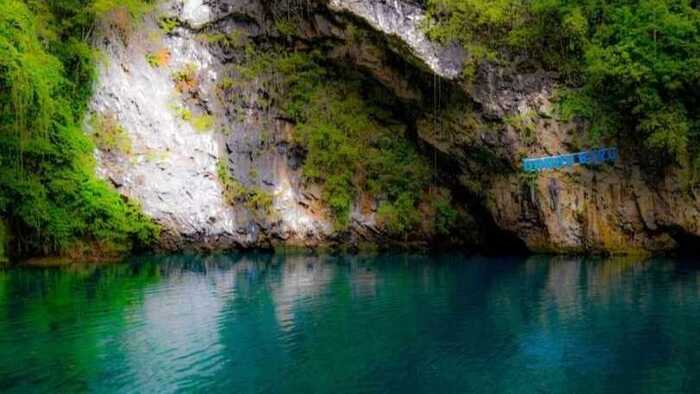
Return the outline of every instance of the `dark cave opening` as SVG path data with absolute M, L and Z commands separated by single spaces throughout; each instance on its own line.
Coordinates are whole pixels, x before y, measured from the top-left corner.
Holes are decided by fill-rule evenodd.
M 678 246 L 672 252 L 672 254 L 684 257 L 695 257 L 700 256 L 700 236 L 692 234 L 678 226 L 672 226 L 667 230 Z

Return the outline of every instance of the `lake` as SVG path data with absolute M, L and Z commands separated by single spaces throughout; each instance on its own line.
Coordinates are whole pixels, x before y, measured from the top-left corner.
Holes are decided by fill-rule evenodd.
M 637 258 L 595 259 L 543 256 L 502 258 L 443 255 L 314 256 L 251 254 L 210 256 L 135 257 L 117 265 L 69 265 L 59 268 L 16 268 L 0 271 L 0 393 L 117 393 L 194 392 L 219 393 L 535 393 L 696 392 L 700 386 L 700 262 L 668 258 L 644 260 Z

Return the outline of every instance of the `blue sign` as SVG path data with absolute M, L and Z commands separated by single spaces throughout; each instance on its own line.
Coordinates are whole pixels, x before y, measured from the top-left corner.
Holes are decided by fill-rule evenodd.
M 590 165 L 595 165 L 607 162 L 615 162 L 618 158 L 618 153 L 617 148 L 604 148 L 595 150 L 576 153 L 538 158 L 526 159 L 523 160 L 523 169 L 528 172 L 532 172 L 573 166 L 577 164 Z

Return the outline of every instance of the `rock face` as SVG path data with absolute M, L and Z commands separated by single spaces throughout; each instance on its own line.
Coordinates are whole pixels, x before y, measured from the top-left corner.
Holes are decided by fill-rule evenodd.
M 265 122 L 265 114 L 250 103 L 255 100 L 256 91 L 244 92 L 237 103 L 239 117 L 232 119 L 231 110 L 218 96 L 218 85 L 225 74 L 225 59 L 196 37 L 199 28 L 212 22 L 213 11 L 200 1 L 166 2 L 159 11 L 182 24 L 169 33 L 162 32 L 154 18 L 147 19 L 129 39 L 127 45 L 108 30 L 101 44 L 101 50 L 109 55 L 109 64 L 102 67 L 92 106 L 95 116 L 112 116 L 124 129 L 133 145 L 133 152 L 127 156 L 108 152 L 98 152 L 101 173 L 125 195 L 140 202 L 145 212 L 162 224 L 165 231 L 163 246 L 169 249 L 194 248 L 216 249 L 242 247 L 269 246 L 276 241 L 302 245 L 316 245 L 332 234 L 332 227 L 322 208 L 316 205 L 318 191 L 303 185 L 294 154 L 288 148 L 290 141 L 289 125 L 279 121 Z M 261 215 L 243 206 L 226 201 L 219 171 L 221 164 L 245 187 L 255 187 L 272 197 L 271 212 Z M 154 54 L 165 54 L 160 64 L 149 64 L 148 58 Z
M 100 173 L 124 195 L 141 203 L 145 212 L 162 225 L 164 232 L 162 247 L 166 249 L 225 249 L 246 247 L 352 245 L 383 242 L 387 240 L 376 218 L 376 202 L 359 201 L 352 211 L 350 228 L 339 235 L 335 230 L 327 208 L 321 201 L 321 189 L 303 178 L 300 167 L 303 159 L 293 141 L 294 127 L 264 104 L 267 94 L 258 82 L 237 84 L 238 75 L 232 66 L 245 50 L 245 43 L 253 45 L 256 37 L 275 35 L 274 14 L 281 12 L 275 5 L 260 1 L 231 1 L 171 0 L 163 3 L 125 38 L 120 30 L 106 23 L 96 45 L 109 60 L 102 65 L 91 109 L 92 117 L 108 118 L 121 127 L 133 146 L 129 153 L 107 150 L 96 151 Z M 385 54 L 375 51 L 363 52 L 365 46 L 344 48 L 340 45 L 328 55 L 340 58 L 352 57 L 358 64 L 372 71 L 377 79 L 393 88 L 399 98 L 415 100 L 419 95 L 396 70 L 382 68 Z M 344 29 L 323 4 L 317 4 L 308 19 L 299 21 L 305 39 L 347 40 Z M 227 200 L 221 169 L 235 181 L 236 186 L 271 200 L 271 206 L 260 209 L 244 202 Z M 240 36 L 241 42 L 217 42 L 215 38 Z M 229 89 L 222 86 L 235 83 L 238 88 Z M 163 29 L 164 19 L 173 25 Z
M 371 26 L 384 34 L 397 38 L 407 45 L 413 55 L 429 67 L 432 72 L 446 79 L 455 79 L 462 73 L 463 53 L 461 49 L 455 45 L 444 47 L 430 41 L 426 36 L 422 28 L 425 17 L 423 9 L 419 6 L 406 1 L 396 0 L 329 0 L 330 9 L 341 11 L 346 11 L 366 21 Z
M 457 109 L 467 115 L 447 121 L 447 126 L 438 129 L 425 121 L 418 131 L 422 138 L 459 164 L 461 183 L 480 199 L 499 228 L 519 236 L 531 251 L 561 253 L 657 253 L 682 248 L 692 248 L 700 234 L 698 226 L 700 201 L 697 188 L 688 188 L 682 170 L 670 170 L 663 176 L 647 176 L 631 147 L 620 146 L 621 158 L 614 164 L 595 167 L 581 166 L 532 174 L 522 172 L 522 159 L 575 152 L 588 148 L 584 142 L 588 132 L 585 124 L 558 119 L 553 99 L 557 84 L 555 76 L 541 71 L 524 74 L 485 63 L 480 66 L 476 80 L 469 84 L 457 83 L 473 102 L 457 105 Z M 455 109 L 446 104 L 447 111 L 432 113 L 432 117 L 448 117 Z
M 153 25 L 145 26 L 131 36 L 128 48 L 114 35 L 104 40 L 101 50 L 109 56 L 109 63 L 102 67 L 92 106 L 95 116 L 112 116 L 125 130 L 133 146 L 133 152 L 128 156 L 98 151 L 101 172 L 124 194 L 139 201 L 145 212 L 158 220 L 168 231 L 194 241 L 215 242 L 224 235 L 235 233 L 237 220 L 235 213 L 227 209 L 216 174 L 216 165 L 222 151 L 213 133 L 200 133 L 177 113 L 177 109 L 182 106 L 172 80 L 171 70 L 193 64 L 202 72 L 202 90 L 207 91 L 216 78 L 215 61 L 209 52 L 196 42 L 186 37 L 162 37 L 158 39 L 169 51 L 170 67 L 150 67 L 146 57 L 152 45 L 148 42 L 147 31 L 158 31 Z M 154 21 L 145 21 L 150 25 Z
M 686 242 L 698 234 L 697 224 L 700 219 L 696 194 L 684 189 L 678 179 L 670 177 L 658 184 L 649 184 L 644 181 L 639 167 L 624 162 L 613 167 L 598 170 L 580 169 L 565 170 L 558 173 L 540 175 L 529 187 L 523 188 L 522 183 L 511 177 L 504 177 L 497 180 L 490 190 L 488 204 L 498 223 L 505 228 L 513 229 L 533 250 L 553 252 L 657 252 L 670 250 L 680 247 L 694 247 Z
M 429 41 L 421 29 L 425 15 L 419 4 L 406 0 L 322 0 L 289 5 L 259 0 L 168 0 L 125 40 L 108 27 L 97 45 L 110 60 L 103 64 L 91 111 L 97 116 L 114 118 L 128 134 L 134 149 L 129 155 L 105 151 L 97 151 L 101 174 L 115 185 L 122 194 L 140 202 L 146 212 L 165 228 L 164 248 L 225 248 L 285 245 L 316 246 L 338 243 L 382 242 L 385 238 L 374 209 L 363 209 L 356 203 L 348 233 L 336 235 L 318 186 L 305 181 L 301 173 L 302 154 L 293 144 L 294 125 L 263 104 L 265 93 L 254 83 L 241 87 L 234 96 L 221 90 L 221 82 L 232 79 L 231 65 L 245 48 L 241 43 L 216 44 L 206 37 L 240 31 L 252 45 L 258 37 L 277 37 L 275 17 L 294 15 L 300 36 L 287 41 L 292 48 L 324 47 L 329 61 L 354 64 L 360 72 L 387 88 L 404 108 L 406 126 L 415 131 L 417 141 L 442 169 L 442 178 L 481 213 L 480 220 L 499 227 L 495 237 L 517 236 L 532 250 L 554 252 L 659 252 L 686 245 L 700 235 L 698 190 L 683 187 L 681 172 L 667 174 L 661 181 L 649 181 L 631 153 L 621 147 L 621 161 L 597 168 L 579 167 L 530 175 L 519 170 L 522 158 L 571 152 L 584 148 L 585 125 L 558 120 L 552 101 L 557 85 L 556 76 L 541 71 L 524 74 L 490 64 L 482 64 L 471 84 L 460 80 L 464 53 L 454 46 L 445 47 Z M 271 210 L 264 212 L 227 199 L 221 177 L 222 167 L 244 188 L 271 196 Z M 347 31 L 349 23 L 365 31 L 360 40 Z M 175 24 L 166 30 L 158 23 L 165 18 Z
M 592 168 L 579 167 L 530 175 L 524 174 L 520 168 L 522 158 L 574 152 L 584 148 L 579 141 L 585 140 L 585 125 L 557 120 L 552 98 L 557 85 L 556 76 L 541 71 L 525 74 L 486 63 L 480 66 L 475 82 L 467 84 L 459 80 L 463 54 L 458 51 L 442 49 L 426 40 L 420 29 L 423 14 L 419 6 L 406 1 L 330 0 L 332 8 L 348 11 L 364 19 L 375 29 L 404 41 L 415 57 L 424 62 L 432 72 L 443 78 L 446 92 L 450 86 L 464 92 L 468 97 L 450 102 L 455 96 L 433 99 L 434 112 L 429 110 L 418 119 L 418 134 L 424 141 L 437 149 L 458 168 L 460 183 L 478 198 L 500 229 L 517 235 L 533 251 L 576 253 L 607 252 L 618 253 L 659 252 L 691 246 L 700 235 L 698 189 L 685 187 L 682 170 L 672 171 L 660 178 L 647 177 L 631 151 L 622 146 L 622 159 L 615 164 Z

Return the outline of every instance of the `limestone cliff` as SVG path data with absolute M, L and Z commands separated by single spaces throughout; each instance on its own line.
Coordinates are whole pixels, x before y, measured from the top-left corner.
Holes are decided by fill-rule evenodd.
M 337 14 L 321 3 L 290 10 L 289 6 L 258 1 L 188 1 L 163 1 L 157 9 L 125 37 L 122 30 L 109 23 L 103 25 L 96 45 L 107 59 L 101 66 L 99 80 L 91 106 L 91 118 L 108 120 L 125 133 L 131 145 L 129 153 L 107 148 L 97 151 L 100 173 L 124 195 L 141 203 L 144 211 L 164 227 L 162 246 L 167 249 L 223 249 L 244 247 L 299 246 L 360 246 L 364 244 L 387 245 L 390 239 L 377 219 L 377 203 L 370 195 L 358 200 L 352 210 L 349 229 L 337 231 L 321 198 L 320 187 L 303 178 L 300 167 L 304 157 L 294 142 L 294 125 L 266 102 L 270 93 L 258 82 L 239 83 L 241 76 L 235 67 L 243 52 L 256 45 L 258 39 L 281 39 L 276 23 L 284 13 L 293 12 L 305 17 L 292 19 L 300 36 L 289 42 L 290 47 L 330 41 L 326 55 L 342 63 L 350 58 L 380 82 L 391 87 L 398 97 L 408 101 L 418 100 L 420 95 L 396 69 L 383 66 L 389 61 L 390 51 L 369 44 L 349 45 L 348 16 Z M 262 209 L 240 201 L 228 201 L 220 172 L 229 173 L 236 186 L 270 199 L 270 205 Z M 435 234 L 414 235 L 410 241 L 425 246 Z M 423 41 L 424 52 L 435 61 L 437 50 Z M 472 244 L 474 240 L 465 238 L 457 243 Z M 95 133 L 92 121 L 88 123 L 88 132 Z M 230 42 L 232 36 L 241 42 Z
M 524 73 L 482 63 L 473 82 L 461 78 L 463 51 L 428 41 L 421 27 L 424 15 L 419 4 L 406 0 L 333 0 L 296 3 L 255 0 L 171 0 L 165 2 L 124 40 L 112 26 L 104 26 L 96 44 L 106 55 L 91 108 L 95 116 L 114 118 L 128 134 L 133 146 L 130 154 L 102 150 L 97 153 L 102 174 L 127 196 L 141 202 L 145 211 L 165 227 L 164 247 L 171 248 L 195 247 L 218 248 L 287 245 L 316 246 L 337 243 L 383 242 L 386 237 L 376 217 L 376 201 L 356 202 L 349 231 L 338 235 L 321 200 L 319 187 L 305 180 L 299 167 L 304 155 L 294 147 L 294 125 L 263 104 L 265 93 L 253 84 L 222 96 L 221 81 L 234 78 L 229 66 L 246 49 L 239 43 L 212 42 L 205 37 L 238 31 L 254 45 L 259 37 L 274 37 L 294 48 L 320 47 L 331 61 L 353 64 L 359 72 L 389 90 L 401 105 L 406 127 L 415 131 L 416 143 L 425 154 L 432 156 L 441 173 L 439 182 L 452 188 L 476 221 L 464 224 L 490 236 L 465 240 L 470 247 L 476 242 L 511 242 L 510 235 L 521 239 L 531 250 L 559 252 L 593 252 L 666 251 L 683 245 L 700 233 L 697 225 L 700 214 L 696 190 L 684 188 L 680 173 L 670 173 L 655 182 L 645 178 L 633 154 L 622 147 L 622 158 L 612 166 L 580 167 L 528 176 L 519 169 L 523 157 L 572 152 L 581 148 L 586 125 L 559 120 L 554 106 L 557 76 L 540 71 Z M 227 201 L 219 176 L 221 162 L 243 186 L 271 195 L 271 208 L 264 212 Z M 285 39 L 275 22 L 283 17 L 295 24 L 295 32 Z M 434 233 L 416 236 L 429 244 Z M 360 35 L 351 33 L 350 25 L 365 32 Z

